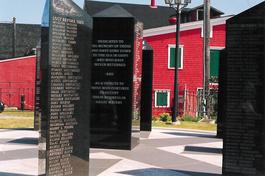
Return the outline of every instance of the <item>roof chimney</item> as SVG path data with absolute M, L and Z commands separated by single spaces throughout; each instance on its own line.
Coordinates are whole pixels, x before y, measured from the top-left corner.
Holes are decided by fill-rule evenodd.
M 151 6 L 149 7 L 153 8 L 157 8 L 156 4 L 156 0 L 151 0 Z

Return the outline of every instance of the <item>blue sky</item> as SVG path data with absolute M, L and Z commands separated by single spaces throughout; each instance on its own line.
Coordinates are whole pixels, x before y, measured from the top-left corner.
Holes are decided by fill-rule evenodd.
M 0 0 L 0 22 L 12 21 L 12 17 L 17 17 L 17 22 L 22 23 L 27 23 L 40 24 L 43 10 L 44 6 L 46 0 Z M 211 0 L 211 5 L 218 9 L 222 11 L 227 15 L 233 14 L 237 14 L 265 0 Z M 150 0 L 103 0 L 109 2 L 116 2 L 144 4 L 150 4 Z M 203 0 L 192 0 L 192 3 L 187 7 L 192 7 L 203 4 Z M 84 0 L 74 0 L 79 6 L 83 7 Z M 163 0 L 157 0 L 157 5 L 165 5 Z

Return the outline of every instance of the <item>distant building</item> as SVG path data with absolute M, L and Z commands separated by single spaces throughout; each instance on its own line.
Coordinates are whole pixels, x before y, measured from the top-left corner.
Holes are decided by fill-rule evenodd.
M 199 21 L 203 20 L 204 14 L 204 9 L 203 5 L 192 8 L 184 8 L 181 13 L 181 23 L 185 23 L 190 22 Z M 211 7 L 210 16 L 211 19 L 216 18 L 222 17 L 220 16 L 224 14 L 224 13 L 213 7 Z
M 40 39 L 41 30 L 40 25 L 28 24 L 16 24 L 16 43 L 15 41 L 16 50 L 15 57 L 21 57 L 31 55 L 36 53 L 34 53 L 35 51 L 34 50 Z M 13 24 L 9 23 L 0 23 L 0 60 L 8 59 L 13 57 Z
M 178 80 L 179 88 L 179 101 L 180 113 L 194 115 L 197 113 L 199 104 L 198 96 L 201 92 L 203 88 L 203 33 L 202 29 L 203 23 L 202 21 L 197 21 L 195 22 L 185 23 L 181 24 L 180 33 L 179 64 L 178 62 L 179 72 Z M 156 115 L 165 112 L 171 112 L 173 103 L 174 89 L 174 83 L 175 61 L 174 63 L 175 55 L 175 26 L 167 26 L 150 29 L 144 31 L 144 38 L 152 47 L 154 51 L 153 84 L 153 114 Z M 216 82 L 218 78 L 220 51 L 225 48 L 226 24 L 226 20 L 230 17 L 222 17 L 211 20 L 211 40 L 210 44 L 211 52 L 210 70 L 211 82 L 211 87 L 219 88 Z
M 92 16 L 97 13 L 114 5 L 119 5 L 130 13 L 136 18 L 140 21 L 144 23 L 144 29 L 148 29 L 172 25 L 174 25 L 169 22 L 169 19 L 175 16 L 175 10 L 166 6 L 157 6 L 157 8 L 152 8 L 148 5 L 131 4 L 123 3 L 103 2 L 86 0 L 85 3 L 84 9 L 86 10 L 88 14 Z M 191 8 L 184 8 L 181 14 L 181 23 L 191 22 L 196 21 L 202 20 L 203 18 L 203 7 L 202 5 L 197 7 Z M 224 14 L 224 13 L 215 8 L 211 7 L 211 18 L 217 18 Z
M 34 109 L 35 95 L 35 75 L 36 69 L 35 71 L 36 63 L 36 56 L 26 56 L 28 57 L 23 57 L 11 59 L 8 59 L 0 61 L 0 101 L 3 101 L 7 106 L 20 108 L 21 104 L 21 97 L 24 96 L 25 98 L 25 109 L 29 109 L 32 110 Z

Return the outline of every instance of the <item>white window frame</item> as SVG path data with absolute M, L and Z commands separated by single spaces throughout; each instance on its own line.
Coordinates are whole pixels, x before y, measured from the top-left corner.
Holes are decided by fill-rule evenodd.
M 196 14 L 196 20 L 199 21 L 200 21 L 199 18 L 199 11 L 202 11 L 203 13 L 204 9 L 197 9 Z
M 225 49 L 225 47 L 219 46 L 210 46 L 210 50 L 220 50 Z
M 170 67 L 170 49 L 172 48 L 176 48 L 176 45 L 174 44 L 169 44 L 168 47 L 168 69 L 170 69 L 174 70 L 175 68 L 174 67 Z M 184 54 L 184 45 L 179 45 L 179 47 L 181 50 L 181 67 L 177 69 L 179 70 L 182 70 L 183 68 L 183 64 L 184 56 L 183 58 Z
M 160 90 L 155 90 L 155 108 L 169 108 L 170 106 L 170 90 L 162 89 Z M 167 97 L 167 106 L 158 106 L 157 103 L 157 93 L 159 92 L 166 92 L 168 96 Z
M 213 25 L 210 25 L 210 38 L 213 38 Z M 202 23 L 201 32 L 201 38 L 205 37 L 204 36 L 203 24 Z

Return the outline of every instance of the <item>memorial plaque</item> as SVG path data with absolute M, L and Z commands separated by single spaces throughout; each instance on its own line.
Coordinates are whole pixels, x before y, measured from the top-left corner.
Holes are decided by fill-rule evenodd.
M 59 176 L 87 176 L 89 173 L 89 120 L 90 80 L 91 45 L 92 37 L 92 18 L 75 4 L 70 0 L 47 0 L 43 17 L 40 68 L 41 66 L 40 99 L 41 121 L 41 136 L 39 142 L 39 175 Z
M 92 85 L 91 92 L 92 96 L 91 125 L 91 147 L 100 148 L 123 149 L 131 149 L 139 143 L 140 131 L 140 109 L 141 87 L 141 68 L 142 64 L 141 60 L 142 54 L 142 32 L 143 28 L 142 23 L 137 22 L 133 16 L 119 6 L 114 6 L 105 10 L 94 16 L 92 55 Z
M 265 90 L 264 91 L 265 66 L 265 2 L 264 2 L 232 18 L 227 21 L 227 33 L 226 50 L 227 56 L 226 61 L 225 92 L 225 96 L 223 97 L 225 101 L 225 120 L 223 160 L 223 175 L 236 176 L 265 176 L 265 117 L 264 106 Z
M 144 40 L 143 48 L 142 67 L 142 79 L 141 98 L 141 115 L 140 130 L 143 131 L 151 131 L 152 129 L 152 101 L 153 81 L 153 50 L 151 46 L 145 41 Z

